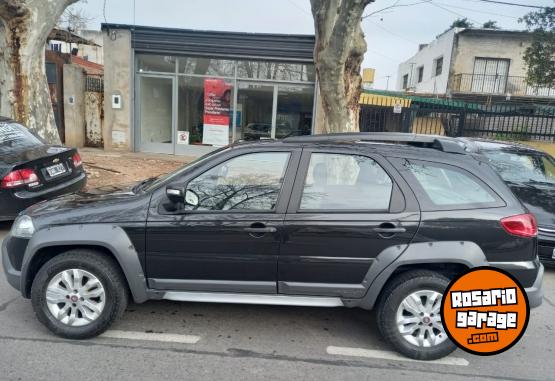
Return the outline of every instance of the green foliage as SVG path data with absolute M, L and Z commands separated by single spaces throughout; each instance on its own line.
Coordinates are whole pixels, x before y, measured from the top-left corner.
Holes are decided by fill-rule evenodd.
M 456 20 L 451 24 L 450 29 L 457 28 L 471 28 L 474 26 L 473 23 L 468 20 L 468 18 L 460 18 Z
M 526 23 L 527 29 L 533 33 L 533 40 L 530 46 L 525 50 L 524 59 L 528 66 L 527 76 L 528 82 L 532 85 L 544 87 L 555 87 L 555 7 L 547 7 L 540 11 L 530 13 L 523 17 L 520 21 Z
M 497 21 L 492 20 L 488 20 L 490 21 L 485 22 L 482 27 L 486 29 L 500 29 L 498 25 L 497 26 Z
M 497 133 L 494 138 L 495 140 L 504 141 L 526 141 L 530 140 L 529 129 L 527 125 L 514 128 L 510 131 Z

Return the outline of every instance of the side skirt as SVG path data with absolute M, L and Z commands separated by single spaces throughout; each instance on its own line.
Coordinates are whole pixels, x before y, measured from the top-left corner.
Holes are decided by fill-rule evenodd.
M 320 307 L 341 307 L 345 305 L 340 298 L 334 297 L 320 297 L 298 296 L 278 295 L 256 294 L 240 294 L 224 293 L 194 292 L 168 291 L 161 294 L 161 299 L 176 301 L 189 302 L 227 303 L 244 304 L 271 305 L 297 306 Z

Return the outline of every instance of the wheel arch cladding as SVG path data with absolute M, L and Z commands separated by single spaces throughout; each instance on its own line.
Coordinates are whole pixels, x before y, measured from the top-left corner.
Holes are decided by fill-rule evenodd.
M 394 257 L 395 252 L 387 249 L 379 255 L 375 264 L 370 269 L 365 280 L 368 285 L 368 291 L 364 298 L 357 300 L 343 300 L 346 306 L 357 306 L 366 309 L 372 309 L 388 281 L 401 271 L 413 269 L 423 269 L 435 270 L 439 272 L 443 269 L 447 271 L 456 271 L 464 268 L 469 269 L 475 267 L 489 265 L 485 255 L 481 249 L 476 243 L 467 241 L 446 241 L 438 242 L 415 243 L 408 245 L 401 255 Z
M 114 257 L 121 268 L 135 302 L 140 303 L 148 300 L 146 280 L 138 255 L 131 241 L 123 229 L 118 226 L 110 224 L 84 224 L 79 225 L 67 225 L 44 228 L 36 232 L 31 239 L 24 255 L 21 273 L 21 289 L 24 297 L 29 297 L 30 290 L 33 280 L 41 265 L 56 255 L 72 249 L 81 248 L 96 249 Z M 41 260 L 40 254 L 47 253 L 47 258 Z

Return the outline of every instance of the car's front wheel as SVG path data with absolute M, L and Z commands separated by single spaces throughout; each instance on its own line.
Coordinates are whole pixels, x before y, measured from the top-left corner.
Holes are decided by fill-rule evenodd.
M 57 335 L 71 339 L 84 339 L 96 336 L 105 331 L 125 310 L 128 300 L 127 285 L 116 262 L 102 253 L 89 250 L 72 250 L 55 257 L 43 265 L 37 274 L 33 282 L 31 292 L 32 304 L 38 319 L 50 330 Z
M 439 273 L 423 270 L 416 270 L 403 273 L 391 281 L 383 291 L 378 308 L 377 316 L 378 326 L 383 336 L 397 351 L 410 358 L 421 360 L 433 360 L 446 356 L 454 351 L 457 347 L 449 339 L 442 324 L 441 317 L 441 310 L 442 296 L 450 281 Z

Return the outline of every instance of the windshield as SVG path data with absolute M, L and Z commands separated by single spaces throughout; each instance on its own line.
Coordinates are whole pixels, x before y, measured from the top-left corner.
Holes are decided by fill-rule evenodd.
M 26 128 L 19 124 L 15 123 L 0 123 L 0 154 L 6 154 L 12 151 L 16 151 L 41 145 L 44 143 Z
M 174 171 L 167 174 L 161 175 L 157 177 L 145 180 L 134 190 L 137 191 L 143 190 L 145 191 L 149 191 L 154 189 L 164 183 L 168 183 L 172 180 L 180 175 L 183 171 L 191 169 L 203 163 L 212 157 L 230 148 L 226 146 L 211 152 L 200 157 L 185 166 L 181 167 Z
M 538 153 L 523 153 L 500 151 L 484 151 L 484 155 L 489 159 L 492 166 L 501 176 L 506 182 L 523 183 L 532 183 L 536 182 L 552 184 L 555 185 L 555 161 L 551 156 Z

